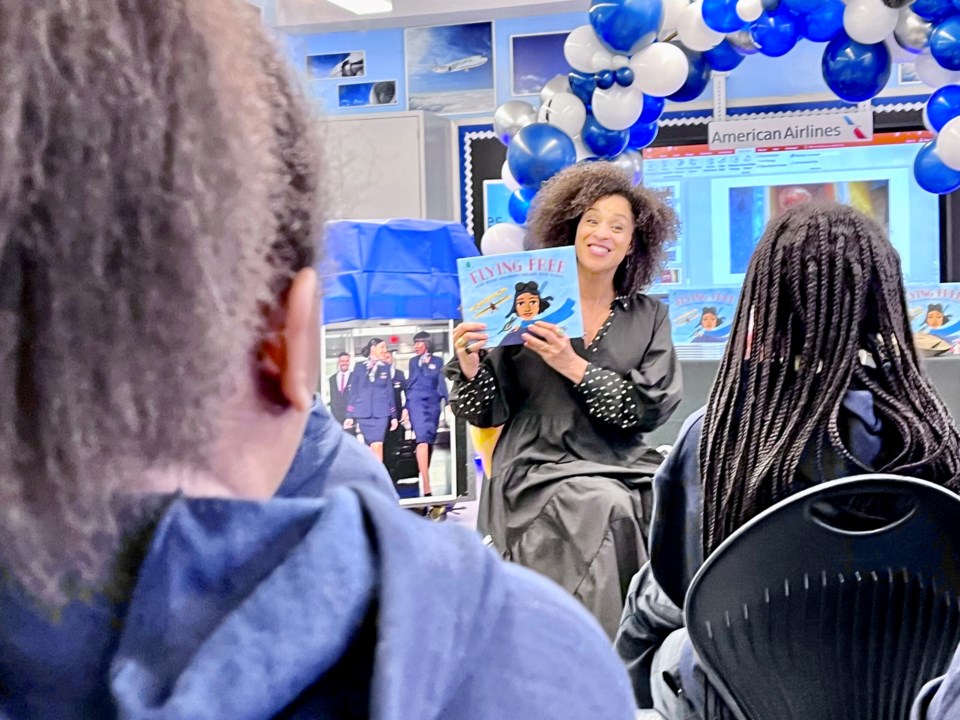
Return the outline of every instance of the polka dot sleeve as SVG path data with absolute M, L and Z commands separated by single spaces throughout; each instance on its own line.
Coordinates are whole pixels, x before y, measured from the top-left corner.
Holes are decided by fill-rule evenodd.
M 640 411 L 637 392 L 633 383 L 614 372 L 590 363 L 581 382 L 574 386 L 584 400 L 588 413 L 597 420 L 625 429 L 637 427 L 640 423 Z
M 472 424 L 478 424 L 482 422 L 496 396 L 497 386 L 494 376 L 487 364 L 481 364 L 479 370 L 474 378 L 469 381 L 458 383 L 457 388 L 457 409 L 456 414 Z

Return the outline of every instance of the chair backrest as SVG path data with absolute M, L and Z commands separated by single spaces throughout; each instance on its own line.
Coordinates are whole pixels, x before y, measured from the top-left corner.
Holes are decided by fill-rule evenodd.
M 692 582 L 685 603 L 686 624 L 709 681 L 734 713 L 742 720 L 905 720 L 917 693 L 926 681 L 944 672 L 960 639 L 960 496 L 926 481 L 887 475 L 866 475 L 825 483 L 792 496 L 750 521 L 728 538 L 706 561 Z

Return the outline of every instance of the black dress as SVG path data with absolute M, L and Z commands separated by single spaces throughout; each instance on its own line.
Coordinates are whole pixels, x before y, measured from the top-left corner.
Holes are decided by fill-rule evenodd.
M 475 378 L 467 382 L 454 359 L 445 370 L 454 383 L 451 406 L 456 414 L 477 427 L 504 426 L 493 456 L 492 475 L 480 497 L 479 525 L 505 557 L 543 573 L 575 595 L 597 617 L 611 637 L 615 634 L 629 581 L 647 558 L 645 543 L 649 520 L 650 481 L 663 458 L 643 442 L 643 434 L 664 424 L 681 400 L 681 374 L 672 343 L 666 305 L 643 295 L 616 298 L 606 322 L 588 348 L 580 338 L 571 340 L 576 353 L 590 362 L 582 383 L 575 385 L 545 364 L 537 354 L 521 346 L 499 347 L 487 353 Z

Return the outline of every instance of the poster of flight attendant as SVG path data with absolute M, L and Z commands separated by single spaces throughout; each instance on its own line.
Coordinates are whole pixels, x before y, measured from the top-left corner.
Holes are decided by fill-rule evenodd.
M 494 57 L 491 21 L 467 24 L 411 28 L 406 28 L 404 36 L 409 110 L 429 111 L 441 115 L 458 115 L 478 113 L 492 113 L 496 106 L 494 75 Z

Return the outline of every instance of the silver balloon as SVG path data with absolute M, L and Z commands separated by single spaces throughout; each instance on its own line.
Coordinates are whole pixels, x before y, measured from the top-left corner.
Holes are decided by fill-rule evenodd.
M 540 100 L 544 103 L 557 94 L 566 92 L 570 92 L 570 88 L 568 76 L 558 74 L 546 83 L 540 91 Z
M 495 110 L 494 121 L 494 128 L 498 138 L 504 145 L 508 145 L 513 136 L 522 128 L 537 121 L 537 111 L 529 103 L 521 101 L 508 101 Z
M 927 46 L 932 27 L 932 23 L 925 21 L 909 8 L 903 8 L 900 12 L 898 22 L 894 31 L 894 36 L 898 44 L 904 49 L 911 53 L 918 54 Z
M 755 54 L 759 52 L 759 48 L 754 42 L 749 30 L 742 30 L 726 36 L 726 40 L 731 44 L 738 53 L 745 56 Z
M 628 149 L 612 159 L 612 163 L 626 173 L 631 179 L 632 185 L 637 185 L 641 183 L 642 179 L 642 154 L 634 150 Z

